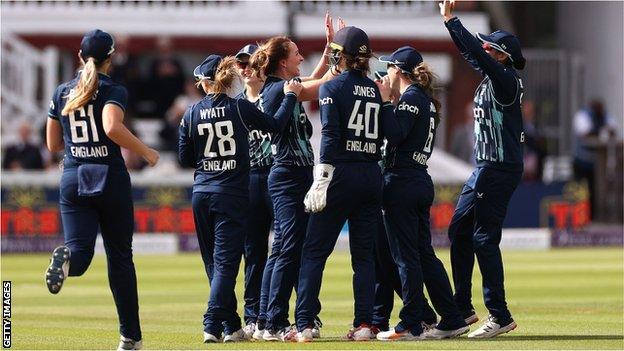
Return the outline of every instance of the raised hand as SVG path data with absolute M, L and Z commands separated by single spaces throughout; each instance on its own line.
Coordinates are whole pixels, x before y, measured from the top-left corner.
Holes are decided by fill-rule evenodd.
M 454 9 L 455 4 L 455 0 L 445 0 L 441 3 L 439 3 L 440 11 L 440 13 L 444 19 L 446 21 L 450 20 L 453 17 L 452 12 Z
M 391 90 L 389 78 L 388 76 L 384 76 L 379 80 L 374 81 L 377 85 L 381 95 L 382 99 L 383 102 L 390 101 L 391 99 L 391 95 L 392 91 Z
M 333 21 L 330 15 L 329 10 L 327 10 L 325 16 L 325 28 L 326 40 L 327 44 L 331 43 L 333 40 L 334 34 Z

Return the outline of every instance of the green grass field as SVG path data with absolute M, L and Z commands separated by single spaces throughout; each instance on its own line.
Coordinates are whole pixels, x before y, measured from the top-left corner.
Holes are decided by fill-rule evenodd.
M 623 294 L 623 252 L 621 248 L 604 249 L 563 249 L 544 252 L 504 252 L 508 302 L 519 327 L 511 333 L 492 340 L 473 341 L 464 337 L 454 340 L 393 343 L 371 342 L 355 343 L 342 340 L 352 321 L 353 307 L 350 260 L 347 253 L 335 253 L 327 264 L 321 296 L 323 307 L 321 317 L 324 322 L 323 340 L 309 344 L 268 343 L 264 342 L 207 345 L 202 343 L 202 318 L 209 290 L 199 254 L 154 257 L 140 256 L 135 258 L 139 281 L 140 310 L 145 349 L 624 349 Z M 2 279 L 13 281 L 12 309 L 13 349 L 110 349 L 116 347 L 118 339 L 118 325 L 112 298 L 107 282 L 104 256 L 96 256 L 90 270 L 82 277 L 69 279 L 60 294 L 56 296 L 49 294 L 43 282 L 43 273 L 48 261 L 48 255 L 2 255 Z M 482 319 L 487 315 L 481 299 L 480 277 L 476 268 L 474 294 L 477 311 Z M 441 250 L 438 254 L 449 269 L 448 252 Z M 242 284 L 238 283 L 238 296 L 242 296 Z M 397 307 L 391 323 L 396 323 Z M 239 313 L 243 310 L 239 298 Z

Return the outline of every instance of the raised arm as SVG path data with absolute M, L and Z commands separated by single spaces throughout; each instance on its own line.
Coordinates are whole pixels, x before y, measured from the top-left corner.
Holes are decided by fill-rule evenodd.
M 395 115 L 394 108 L 390 100 L 391 90 L 388 76 L 385 76 L 380 80 L 375 81 L 379 90 L 382 101 L 381 115 L 380 117 L 382 133 L 387 140 L 389 145 L 396 145 L 405 138 L 402 134 L 401 130 L 401 126 Z
M 506 93 L 515 95 L 518 84 L 514 75 L 502 64 L 498 62 L 488 54 L 486 53 L 481 44 L 462 24 L 458 18 L 452 15 L 452 10 L 454 6 L 454 1 L 445 0 L 440 6 L 442 15 L 445 21 L 445 25 L 452 39 L 460 51 L 462 55 L 474 68 L 490 78 L 499 92 L 502 89 L 506 90 Z
M 327 70 L 323 76 L 323 77 L 319 79 L 302 82 L 302 88 L 301 92 L 298 97 L 298 101 L 308 101 L 317 100 L 319 97 L 319 89 L 322 84 L 332 79 L 334 75 L 331 70 Z
M 311 75 L 306 77 L 301 77 L 301 81 L 304 82 L 321 79 L 324 75 L 328 69 L 328 56 L 331 51 L 329 45 L 332 41 L 334 36 L 333 20 L 328 10 L 325 15 L 325 24 L 326 44 L 324 50 L 320 59 Z M 345 27 L 345 23 L 342 18 L 338 17 L 338 28 L 339 30 Z

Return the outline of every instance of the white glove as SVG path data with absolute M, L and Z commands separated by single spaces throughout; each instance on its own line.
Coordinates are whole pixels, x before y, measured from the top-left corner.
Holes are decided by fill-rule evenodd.
M 321 211 L 325 208 L 327 199 L 327 190 L 330 184 L 335 167 L 328 164 L 319 164 L 315 166 L 314 175 L 314 181 L 310 189 L 305 196 L 304 203 L 306 212 L 311 212 L 315 213 Z

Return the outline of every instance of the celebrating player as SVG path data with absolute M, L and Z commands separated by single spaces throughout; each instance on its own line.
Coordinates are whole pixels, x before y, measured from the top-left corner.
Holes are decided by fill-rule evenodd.
M 467 332 L 469 328 L 462 318 L 453 300 L 450 282 L 441 261 L 436 257 L 432 246 L 429 219 L 434 196 L 434 185 L 427 171 L 427 162 L 432 153 L 440 112 L 440 104 L 433 96 L 434 75 L 417 50 L 408 46 L 397 49 L 392 55 L 379 58 L 380 62 L 388 63 L 388 76 L 383 78 L 400 94 L 395 113 L 400 126 L 400 137 L 397 143 L 388 140 L 384 176 L 383 197 L 384 219 L 390 250 L 399 270 L 402 286 L 403 307 L 399 315 L 400 321 L 394 329 L 377 334 L 378 340 L 417 340 L 427 338 L 446 338 L 458 336 Z M 423 274 L 427 283 L 431 299 L 442 318 L 435 328 L 426 332 L 422 328 L 424 302 L 423 285 Z
M 262 326 L 266 321 L 266 307 L 269 279 L 267 279 L 266 289 L 263 288 L 263 273 L 267 263 L 268 239 L 273 218 L 273 209 L 268 190 L 268 176 L 273 160 L 271 152 L 271 133 L 255 129 L 250 131 L 249 136 L 250 175 L 249 190 L 249 207 L 253 209 L 248 215 L 245 233 L 245 245 L 244 252 L 245 264 L 244 317 L 245 325 L 244 330 L 248 338 L 252 337 L 259 322 Z M 240 99 L 245 99 L 259 108 L 260 102 L 260 90 L 265 82 L 253 73 L 249 65 L 249 60 L 252 54 L 257 50 L 258 46 L 253 44 L 245 45 L 235 56 L 238 72 L 244 81 L 244 91 L 236 97 Z M 261 291 L 266 291 L 262 297 Z
M 355 302 L 355 316 L 349 336 L 350 340 L 369 340 L 374 338 L 371 328 L 375 284 L 374 263 L 374 237 L 379 225 L 379 214 L 381 210 L 381 173 L 378 163 L 385 129 L 380 120 L 389 121 L 393 115 L 393 105 L 389 102 L 390 88 L 385 86 L 381 92 L 375 83 L 367 77 L 371 52 L 368 36 L 360 28 L 346 27 L 337 32 L 334 41 L 329 45 L 332 49 L 331 68 L 341 74 L 321 86 L 319 94 L 320 113 L 322 126 L 320 164 L 315 167 L 314 182 L 305 197 L 305 209 L 312 212 L 302 254 L 296 312 L 297 328 L 300 333 L 289 333 L 289 339 L 304 342 L 312 341 L 312 330 L 314 318 L 320 311 L 316 302 L 320 292 L 323 269 L 345 222 L 349 220 L 349 241 L 354 273 L 353 285 Z
M 452 13 L 454 1 L 445 0 L 439 7 L 451 37 L 465 59 L 485 77 L 474 95 L 475 145 L 477 167 L 462 189 L 448 232 L 451 243 L 451 260 L 455 289 L 455 301 L 466 319 L 474 324 L 478 319 L 471 302 L 471 283 L 475 253 L 477 258 L 483 279 L 483 289 L 485 304 L 490 314 L 486 322 L 477 330 L 467 336 L 478 338 L 489 338 L 513 330 L 516 326 L 505 301 L 503 264 L 499 246 L 501 238 L 502 225 L 510 198 L 521 179 L 523 168 L 523 129 L 521 107 L 523 88 L 522 83 L 515 69 L 524 69 L 525 62 L 518 39 L 513 34 L 498 30 L 489 35 L 478 34 L 473 37 Z
M 192 201 L 195 224 L 202 257 L 211 286 L 210 298 L 204 318 L 204 342 L 220 342 L 221 333 L 225 331 L 224 343 L 246 340 L 247 336 L 241 328 L 241 322 L 236 310 L 235 284 L 244 245 L 246 219 L 249 208 L 249 171 L 250 165 L 248 135 L 251 128 L 267 131 L 278 131 L 285 128 L 296 102 L 296 95 L 301 89 L 301 85 L 293 81 L 284 84 L 282 89 L 285 96 L 275 115 L 275 119 L 265 115 L 247 100 L 230 98 L 226 94 L 238 77 L 233 56 L 222 59 L 219 55 L 211 55 L 195 69 L 193 73 L 208 96 L 188 108 L 182 119 L 179 130 L 179 160 L 182 165 L 196 167 Z
M 266 326 L 258 325 L 256 335 L 259 336 L 264 326 L 263 340 L 272 341 L 282 340 L 291 327 L 288 318 L 288 304 L 292 291 L 296 284 L 303 240 L 306 232 L 308 217 L 303 205 L 303 198 L 312 181 L 312 167 L 314 163 L 313 151 L 309 140 L 312 133 L 312 126 L 301 103 L 297 103 L 286 130 L 272 135 L 273 162 L 268 181 L 269 190 L 275 214 L 276 229 L 273 241 L 272 250 L 265 274 L 271 277 L 268 299 Z M 298 50 L 297 45 L 288 38 L 280 36 L 271 38 L 259 48 L 251 57 L 251 67 L 266 81 L 260 92 L 260 106 L 264 112 L 272 115 L 283 99 L 282 87 L 286 81 L 298 77 L 300 73 L 299 67 L 303 59 Z M 325 52 L 311 77 L 301 78 L 303 88 L 298 98 L 299 102 L 317 99 L 319 85 L 333 76 L 327 71 L 327 46 Z M 326 13 L 326 35 L 329 43 L 333 37 L 333 33 L 331 17 Z M 319 337 L 320 322 L 316 323 L 315 336 Z M 271 272 L 269 264 L 274 264 Z M 317 299 L 316 304 L 321 306 Z
M 143 157 L 153 167 L 159 159 L 158 152 L 147 147 L 124 126 L 123 121 L 128 98 L 126 88 L 112 81 L 107 74 L 111 66 L 111 57 L 114 52 L 114 41 L 111 35 L 101 30 L 93 30 L 84 35 L 78 56 L 83 66 L 76 78 L 57 87 L 51 102 L 47 122 L 46 135 L 48 149 L 53 152 L 65 151 L 64 167 L 60 185 L 60 207 L 65 241 L 65 245 L 55 248 L 45 278 L 49 292 L 57 294 L 68 276 L 81 276 L 88 268 L 93 256 L 97 233 L 100 228 L 107 257 L 109 283 L 118 312 L 121 337 L 119 349 L 129 350 L 142 348 L 142 338 L 138 312 L 137 284 L 132 252 L 132 239 L 134 227 L 133 203 L 130 178 L 121 154 L 120 146 L 128 149 Z

